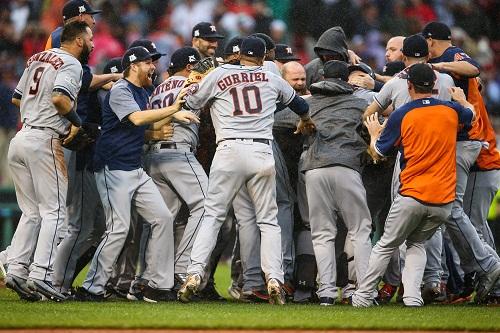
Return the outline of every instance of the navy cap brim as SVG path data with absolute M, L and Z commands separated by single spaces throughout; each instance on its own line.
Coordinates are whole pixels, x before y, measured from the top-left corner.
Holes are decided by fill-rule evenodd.
M 213 34 L 211 35 L 195 36 L 196 37 L 204 39 L 208 38 L 219 39 L 223 39 L 226 37 L 218 34 Z
M 280 61 L 299 61 L 302 59 L 297 57 L 291 56 L 285 56 L 287 57 L 283 57 L 275 58 L 275 60 Z
M 102 12 L 102 10 L 94 10 L 86 12 L 83 14 L 88 14 L 93 15 L 98 14 Z
M 158 53 L 153 53 L 151 54 L 151 58 L 154 62 L 155 61 L 162 57 L 163 56 L 167 55 L 166 54 Z

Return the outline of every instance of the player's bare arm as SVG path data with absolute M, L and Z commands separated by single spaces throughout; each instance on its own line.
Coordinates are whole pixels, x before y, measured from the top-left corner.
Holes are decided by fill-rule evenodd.
M 65 94 L 55 90 L 52 94 L 52 102 L 56 108 L 59 114 L 63 116 L 69 120 L 72 124 L 69 131 L 68 135 L 63 139 L 63 145 L 64 145 L 72 141 L 77 134 L 81 126 L 81 120 L 75 110 L 73 101 Z
M 387 118 L 382 125 L 378 119 L 378 112 L 376 112 L 367 117 L 364 123 L 368 130 L 371 138 L 369 149 L 368 151 L 370 155 L 375 161 L 379 160 L 382 156 L 378 154 L 375 148 L 375 144 L 387 122 Z
M 174 131 L 172 124 L 168 123 L 167 123 L 157 130 L 152 129 L 146 130 L 145 135 L 145 142 L 154 141 L 168 140 L 172 138 Z
M 475 66 L 466 61 L 457 61 L 453 62 L 446 62 L 436 63 L 432 64 L 432 68 L 440 72 L 446 72 L 461 76 L 462 77 L 476 77 L 480 74 L 480 70 Z
M 462 106 L 471 110 L 473 114 L 473 119 L 474 121 L 476 115 L 475 113 L 475 109 L 473 105 L 467 101 L 464 91 L 461 88 L 457 87 L 451 87 L 449 88 L 450 94 L 453 100 L 462 105 Z
M 19 108 L 21 103 L 21 100 L 16 98 L 12 98 L 11 100 L 12 104 L 13 104 Z
M 367 108 L 364 113 L 363 116 L 363 120 L 366 121 L 368 117 L 376 113 L 380 113 L 383 111 L 379 105 L 376 101 L 373 101 Z
M 122 73 L 113 73 L 111 74 L 99 74 L 101 75 L 93 74 L 92 76 L 92 80 L 89 89 L 90 91 L 94 91 L 104 87 L 108 88 L 108 91 L 111 87 L 107 84 L 109 84 L 118 80 L 122 78 L 123 77 Z

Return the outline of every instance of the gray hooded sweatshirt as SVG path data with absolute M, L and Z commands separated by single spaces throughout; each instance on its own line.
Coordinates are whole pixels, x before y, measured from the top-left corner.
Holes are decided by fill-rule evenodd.
M 307 101 L 310 107 L 310 114 L 316 126 L 316 133 L 310 139 L 309 148 L 306 153 L 304 162 L 300 171 L 304 172 L 308 170 L 338 165 L 348 167 L 361 173 L 367 157 L 366 154 L 367 144 L 361 135 L 363 129 L 362 120 L 362 115 L 368 105 L 366 101 L 353 95 L 353 88 L 347 83 L 338 79 L 329 79 L 312 85 L 310 90 L 312 95 Z
M 346 37 L 343 30 L 340 26 L 336 26 L 329 29 L 324 32 L 320 37 L 315 45 L 314 50 L 319 57 L 318 52 L 321 49 L 329 50 L 338 53 L 343 57 L 342 61 L 348 62 L 349 59 L 348 54 L 348 49 L 346 41 Z M 312 84 L 321 80 L 320 69 L 323 69 L 323 63 L 320 58 L 316 58 L 311 61 L 305 65 L 306 75 L 306 82 L 308 89 Z

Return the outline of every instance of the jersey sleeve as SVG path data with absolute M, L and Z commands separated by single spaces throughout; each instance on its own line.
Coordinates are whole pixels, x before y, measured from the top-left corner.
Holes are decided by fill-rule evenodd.
M 443 55 L 443 61 L 451 62 L 458 61 L 465 61 L 471 64 L 480 70 L 480 66 L 478 62 L 473 59 L 466 53 L 461 49 L 457 47 L 454 48 L 450 49 L 448 49 Z
M 126 120 L 127 116 L 134 112 L 141 110 L 140 106 L 136 102 L 131 91 L 125 86 L 120 86 L 110 91 L 109 102 L 110 107 L 112 111 L 116 114 L 120 121 Z
M 401 136 L 401 127 L 402 117 L 404 114 L 404 112 L 400 112 L 403 110 L 395 110 L 389 117 L 387 123 L 380 136 L 377 140 L 375 144 L 375 149 L 380 156 L 386 156 L 390 154 L 399 145 Z
M 457 113 L 459 119 L 459 123 L 464 125 L 466 128 L 471 126 L 472 121 L 473 119 L 473 115 L 474 115 L 472 110 L 463 106 L 460 104 L 454 101 L 450 102 L 448 102 L 450 107 L 452 107 Z
M 68 61 L 57 72 L 56 77 L 54 83 L 53 91 L 59 91 L 63 93 L 69 97 L 73 101 L 76 99 L 78 94 L 81 87 L 82 73 L 82 68 L 80 64 L 72 61 Z
M 184 107 L 186 109 L 193 110 L 202 109 L 209 101 L 214 95 L 213 92 L 216 86 L 217 73 L 217 69 L 207 75 L 199 84 L 197 83 L 192 84 L 189 89 L 188 96 L 186 96 Z
M 286 106 L 290 104 L 290 103 L 294 98 L 296 94 L 294 89 L 290 86 L 290 84 L 280 77 L 276 75 L 275 74 L 276 80 L 276 85 L 279 93 L 278 96 L 278 101 L 282 103 L 282 104 Z
M 83 70 L 82 78 L 81 91 L 84 92 L 88 92 L 89 89 L 93 78 L 93 75 L 89 66 L 87 65 L 82 65 L 82 72 Z
M 26 83 L 29 73 L 29 69 L 27 68 L 26 67 L 15 89 L 12 97 L 17 99 L 21 99 L 23 95 Z
M 393 86 L 395 81 L 393 80 L 389 80 L 382 88 L 378 93 L 374 95 L 373 99 L 379 106 L 382 110 L 386 109 L 391 105 L 392 101 L 391 97 L 393 94 Z

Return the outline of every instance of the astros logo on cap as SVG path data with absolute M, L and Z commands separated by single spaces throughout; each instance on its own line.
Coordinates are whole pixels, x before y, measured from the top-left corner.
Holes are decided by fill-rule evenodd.
M 212 32 L 216 32 L 216 27 L 213 25 L 211 25 L 210 28 Z
M 191 62 L 195 62 L 196 60 L 195 56 L 193 55 L 189 55 L 188 61 Z
M 86 10 L 84 6 L 79 6 L 79 13 L 83 13 L 87 11 Z

